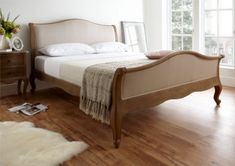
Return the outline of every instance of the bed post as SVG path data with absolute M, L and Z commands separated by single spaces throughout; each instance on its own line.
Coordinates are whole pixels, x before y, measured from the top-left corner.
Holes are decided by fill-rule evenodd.
M 29 23 L 30 34 L 30 38 L 31 54 L 31 67 L 30 80 L 29 78 L 31 87 L 31 93 L 34 93 L 36 88 L 35 79 L 35 62 L 36 50 L 35 46 L 36 46 L 35 36 L 34 27 L 33 28 L 34 24 L 33 23 Z
M 215 86 L 214 87 L 215 91 L 214 95 L 214 99 L 218 107 L 220 105 L 221 101 L 219 98 L 220 95 L 222 90 L 222 85 L 220 84 Z
M 218 55 L 220 56 L 218 61 L 217 70 L 217 80 L 218 84 L 214 86 L 215 91 L 214 94 L 214 99 L 218 107 L 219 105 L 220 107 L 221 100 L 219 98 L 222 91 L 222 85 L 220 79 L 220 67 L 219 69 L 221 59 L 225 58 L 224 57 L 224 55 Z
M 123 117 L 120 111 L 120 109 L 119 111 L 116 107 L 116 109 L 113 109 L 111 113 L 111 123 L 113 138 L 113 143 L 115 148 L 119 148 L 119 146 L 121 141 L 121 137 L 122 121 Z
M 32 50 L 31 59 L 31 68 L 30 79 L 29 79 L 31 87 L 31 93 L 34 93 L 36 88 L 35 79 L 35 50 Z
M 35 72 L 32 66 L 31 71 L 30 78 L 31 92 L 32 93 L 34 93 L 36 88 L 35 79 L 35 73 L 33 72 Z
M 116 70 L 113 81 L 112 90 L 112 101 L 111 118 L 110 123 L 111 123 L 113 138 L 113 143 L 115 147 L 115 148 L 119 148 L 119 146 L 121 141 L 121 137 L 122 121 L 125 114 L 124 110 L 122 106 L 121 91 L 122 77 L 126 70 L 125 68 L 120 68 Z

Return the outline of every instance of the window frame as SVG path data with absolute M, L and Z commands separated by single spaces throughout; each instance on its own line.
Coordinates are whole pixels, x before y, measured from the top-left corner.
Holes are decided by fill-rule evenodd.
M 168 13 L 168 18 L 169 18 L 167 22 L 168 22 L 168 29 L 167 27 L 168 33 L 167 32 L 168 38 L 168 40 L 167 45 L 169 49 L 172 49 L 172 37 L 174 36 L 178 36 L 182 37 L 181 50 L 183 50 L 183 38 L 186 37 L 192 37 L 192 50 L 195 50 L 197 46 L 194 44 L 196 43 L 195 40 L 196 33 L 195 32 L 195 4 L 194 0 L 192 0 L 192 11 L 193 9 L 192 14 L 192 34 L 180 33 L 182 34 L 173 34 L 172 31 L 172 12 L 178 12 L 173 10 L 172 9 L 172 1 L 174 0 L 168 0 L 167 3 L 169 14 Z M 182 19 L 181 21 L 183 22 L 183 14 L 184 10 L 180 10 L 181 14 L 181 20 Z M 182 32 L 183 32 L 183 27 L 181 28 Z
M 192 0 L 193 2 L 193 24 L 192 43 L 192 50 L 197 51 L 201 53 L 205 53 L 205 7 L 205 0 Z M 163 6 L 167 6 L 164 8 L 168 10 L 167 11 L 166 14 L 164 14 L 167 20 L 167 27 L 164 26 L 166 25 L 163 25 L 163 29 L 165 28 L 167 32 L 167 33 L 164 34 L 167 35 L 165 42 L 164 40 L 167 49 L 172 49 L 172 4 L 172 0 L 167 0 Z M 220 67 L 224 68 L 235 69 L 235 0 L 233 0 L 232 13 L 233 11 L 233 34 L 234 54 L 233 56 L 234 64 L 233 66 L 229 66 L 221 63 Z M 223 38 L 217 34 L 216 38 Z M 219 3 L 219 0 L 217 0 L 217 3 Z M 219 24 L 218 20 L 216 24 Z M 219 10 L 223 10 L 225 9 L 221 9 Z M 217 19 L 219 18 L 218 16 Z
M 206 36 L 209 37 L 216 38 L 217 45 L 219 43 L 219 39 L 222 38 L 232 38 L 233 40 L 233 65 L 231 65 L 231 66 L 224 63 L 221 63 L 220 66 L 226 68 L 235 68 L 235 0 L 232 0 L 232 8 L 229 8 L 219 9 L 219 0 L 215 0 L 217 1 L 217 7 L 216 9 L 205 9 L 205 0 L 200 0 L 201 5 L 200 3 L 199 13 L 203 14 L 202 15 L 200 22 L 201 22 L 201 28 L 200 26 L 196 28 L 202 29 L 201 30 L 201 35 L 200 40 L 199 42 L 201 46 L 199 50 L 200 51 L 204 53 L 205 53 L 205 37 L 206 39 L 205 30 L 205 12 L 208 11 L 215 11 L 216 13 L 217 19 L 216 17 L 217 23 L 217 34 L 214 36 Z M 218 15 L 219 11 L 229 11 L 232 9 L 233 21 L 232 23 L 233 27 L 232 26 L 233 31 L 233 35 L 232 37 L 226 36 L 220 36 L 219 33 L 219 17 Z M 217 47 L 218 49 L 218 46 Z

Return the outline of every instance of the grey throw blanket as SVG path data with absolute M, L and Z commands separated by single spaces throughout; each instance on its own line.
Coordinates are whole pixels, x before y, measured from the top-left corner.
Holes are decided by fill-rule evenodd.
M 112 93 L 111 92 L 112 88 L 112 84 L 115 72 L 118 68 L 120 68 L 124 67 L 129 68 L 141 66 L 149 63 L 153 61 L 146 59 L 142 59 L 144 60 L 127 61 L 115 62 L 98 64 L 90 66 L 85 70 L 80 94 L 80 109 L 87 114 L 92 116 L 94 119 L 99 120 L 103 123 L 110 124 L 111 100 Z

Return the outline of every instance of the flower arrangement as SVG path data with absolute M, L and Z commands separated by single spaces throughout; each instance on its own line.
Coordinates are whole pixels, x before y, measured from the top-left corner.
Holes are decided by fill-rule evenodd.
M 0 35 L 2 35 L 6 38 L 10 39 L 12 38 L 12 34 L 15 34 L 19 32 L 20 30 L 20 25 L 15 24 L 15 21 L 18 19 L 19 15 L 15 17 L 11 22 L 10 19 L 10 11 L 8 14 L 6 20 L 1 10 L 0 8 Z

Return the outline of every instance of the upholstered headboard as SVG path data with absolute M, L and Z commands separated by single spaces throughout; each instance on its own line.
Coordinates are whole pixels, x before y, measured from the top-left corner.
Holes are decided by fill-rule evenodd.
M 35 55 L 38 49 L 44 46 L 51 44 L 62 43 L 66 43 L 79 42 L 89 44 L 100 42 L 117 41 L 117 36 L 116 27 L 113 25 L 103 25 L 94 23 L 86 20 L 78 19 L 68 19 L 70 20 L 65 20 L 57 22 L 49 23 L 37 24 L 39 23 L 31 23 L 29 24 L 30 30 L 31 50 L 32 49 L 34 55 Z

